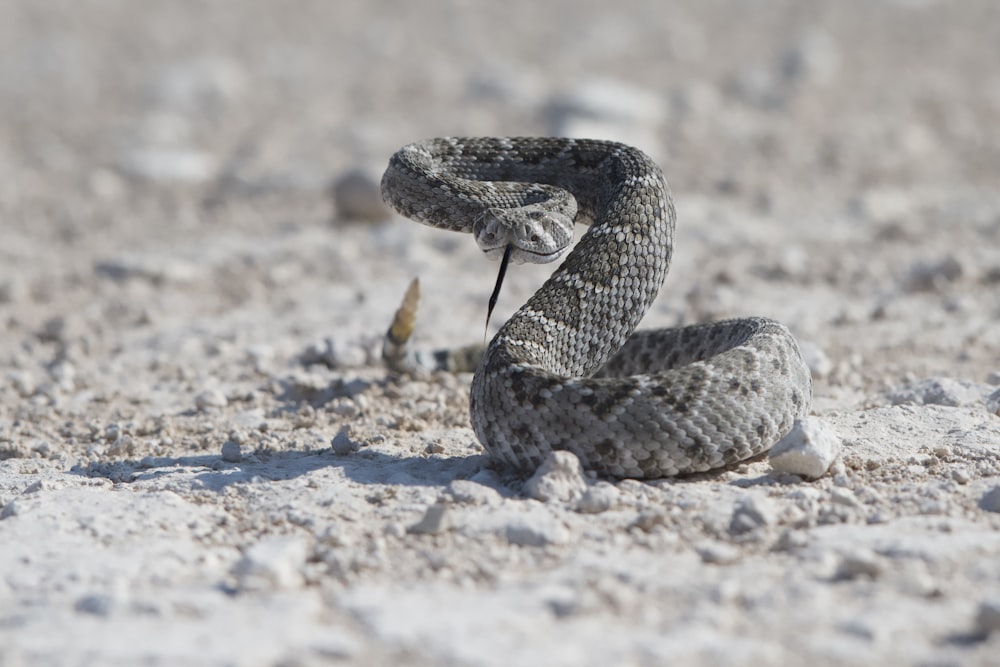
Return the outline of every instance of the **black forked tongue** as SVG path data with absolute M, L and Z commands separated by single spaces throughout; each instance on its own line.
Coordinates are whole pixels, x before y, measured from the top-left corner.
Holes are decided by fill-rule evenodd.
M 493 311 L 497 302 L 501 288 L 509 262 L 513 249 L 513 245 L 509 243 L 506 247 L 502 258 L 496 283 L 488 303 L 488 311 L 484 335 L 484 344 L 485 344 L 488 331 L 489 322 Z

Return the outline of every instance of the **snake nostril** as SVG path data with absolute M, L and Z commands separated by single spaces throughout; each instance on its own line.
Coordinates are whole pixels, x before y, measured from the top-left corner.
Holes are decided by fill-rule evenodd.
M 540 238 L 537 234 L 533 234 L 532 236 L 531 234 L 530 240 L 532 243 L 536 243 L 540 242 Z

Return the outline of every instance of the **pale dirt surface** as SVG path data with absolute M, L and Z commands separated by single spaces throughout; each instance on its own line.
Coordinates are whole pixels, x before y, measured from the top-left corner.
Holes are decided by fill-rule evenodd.
M 1000 326 L 1000 13 L 994 1 L 750 2 L 166 2 L 10 0 L 0 10 L 0 665 L 661 665 L 995 664 L 1000 651 L 1000 506 Z M 587 480 L 588 500 L 531 500 L 522 480 L 490 468 L 467 424 L 468 376 L 391 381 L 372 355 L 407 283 L 416 274 L 424 281 L 419 340 L 430 347 L 478 342 L 496 266 L 483 261 L 471 241 L 397 219 L 362 223 L 334 213 L 330 184 L 355 168 L 375 176 L 399 145 L 435 134 L 556 134 L 624 137 L 656 156 L 671 182 L 680 214 L 675 265 L 645 327 L 756 313 L 781 319 L 803 340 L 815 371 L 814 411 L 843 438 L 842 458 L 815 483 L 777 474 L 764 459 L 718 474 L 650 483 Z M 492 328 L 540 284 L 547 267 L 513 268 Z

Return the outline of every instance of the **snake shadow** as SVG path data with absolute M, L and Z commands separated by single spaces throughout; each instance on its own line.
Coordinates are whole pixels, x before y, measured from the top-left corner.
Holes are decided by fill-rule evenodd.
M 363 449 L 353 453 L 340 455 L 326 450 L 288 450 L 273 452 L 254 452 L 238 462 L 226 462 L 217 454 L 171 456 L 96 462 L 72 467 L 68 473 L 91 478 L 106 478 L 117 484 L 153 483 L 174 485 L 183 488 L 221 492 L 231 485 L 267 482 L 280 482 L 339 468 L 344 477 L 356 483 L 368 485 L 444 486 L 457 479 L 467 479 L 480 475 L 488 463 L 483 455 L 419 457 L 387 454 L 383 452 Z

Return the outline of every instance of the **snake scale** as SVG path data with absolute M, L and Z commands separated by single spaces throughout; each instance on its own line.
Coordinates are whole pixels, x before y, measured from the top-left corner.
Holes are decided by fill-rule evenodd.
M 793 336 L 783 324 L 764 318 L 750 317 L 670 329 L 634 331 L 662 285 L 671 259 L 676 214 L 670 190 L 658 166 L 640 150 L 616 142 L 560 138 L 436 138 L 405 146 L 393 155 L 382 180 L 383 198 L 402 215 L 441 229 L 472 233 L 487 256 L 498 257 L 510 248 L 513 261 L 549 262 L 563 256 L 571 243 L 574 221 L 591 226 L 559 267 L 533 296 L 502 326 L 483 353 L 471 385 L 471 426 L 489 454 L 509 467 L 533 471 L 552 450 L 571 450 L 586 467 L 611 477 L 655 478 L 717 469 L 765 452 L 809 409 L 812 379 Z M 388 351 L 406 344 L 390 330 L 385 355 L 390 366 L 407 367 Z

